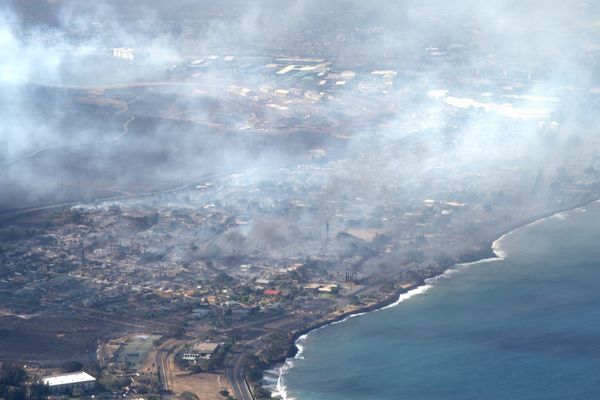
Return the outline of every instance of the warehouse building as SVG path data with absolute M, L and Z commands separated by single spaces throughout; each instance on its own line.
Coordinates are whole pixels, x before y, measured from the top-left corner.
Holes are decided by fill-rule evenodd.
M 88 391 L 94 389 L 96 382 L 96 378 L 82 371 L 78 372 L 65 374 L 43 378 L 41 383 L 48 385 L 51 394 L 59 394 L 72 392 L 74 390 Z

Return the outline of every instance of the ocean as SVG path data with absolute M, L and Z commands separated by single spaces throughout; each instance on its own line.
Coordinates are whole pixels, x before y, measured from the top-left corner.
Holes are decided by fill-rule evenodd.
M 509 233 L 496 242 L 494 248 L 500 258 L 457 266 L 444 275 L 429 281 L 427 285 L 404 297 L 393 307 L 347 319 L 312 332 L 298 341 L 301 350 L 296 358 L 285 363 L 277 385 L 283 398 L 301 400 L 404 399 L 416 400 L 475 399 L 481 400 L 584 399 L 600 398 L 600 222 L 600 204 L 592 203 L 582 208 L 550 217 Z

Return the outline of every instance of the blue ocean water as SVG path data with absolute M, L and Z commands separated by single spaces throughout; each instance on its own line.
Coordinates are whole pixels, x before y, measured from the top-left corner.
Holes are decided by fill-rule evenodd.
M 594 203 L 584 208 L 560 214 L 512 232 L 497 243 L 508 256 L 504 259 L 456 267 L 456 272 L 435 281 L 430 289 L 391 308 L 349 319 L 313 332 L 300 342 L 303 351 L 282 377 L 288 399 L 307 400 L 397 399 L 476 399 L 480 400 L 587 399 L 600 398 L 600 222 L 600 204 Z

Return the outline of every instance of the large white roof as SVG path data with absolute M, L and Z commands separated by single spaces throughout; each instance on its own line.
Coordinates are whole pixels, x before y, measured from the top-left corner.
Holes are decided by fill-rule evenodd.
M 97 380 L 92 376 L 83 371 L 79 372 L 65 374 L 56 376 L 47 377 L 42 379 L 42 382 L 50 386 L 55 386 L 71 384 L 89 382 Z

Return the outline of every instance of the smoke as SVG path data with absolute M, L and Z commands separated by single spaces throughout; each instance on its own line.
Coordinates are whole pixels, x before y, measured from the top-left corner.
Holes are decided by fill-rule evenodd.
M 316 180 L 310 191 L 316 210 L 292 216 L 272 216 L 252 223 L 245 237 L 231 232 L 218 243 L 224 250 L 292 247 L 289 238 L 298 226 L 310 226 L 311 233 L 327 219 L 338 232 L 348 227 L 335 216 L 356 212 L 356 227 L 384 227 L 399 237 L 431 229 L 431 236 L 449 224 L 457 235 L 471 229 L 473 220 L 454 225 L 448 222 L 462 210 L 453 204 L 485 205 L 487 219 L 500 225 L 510 210 L 552 209 L 594 193 L 593 172 L 598 169 L 597 123 L 600 10 L 598 2 L 524 1 L 401 1 L 235 1 L 15 1 L 0 9 L 0 119 L 0 208 L 6 209 L 153 191 L 188 184 L 206 176 L 308 163 L 328 162 L 318 177 L 307 168 L 301 180 Z M 435 227 L 403 229 L 422 208 L 424 199 L 434 200 Z M 134 60 L 113 57 L 113 48 L 133 48 Z M 385 225 L 390 213 L 406 217 L 392 227 Z M 411 262 L 411 257 L 394 255 L 390 264 Z M 311 62 L 280 60 L 292 57 L 311 58 Z M 282 67 L 296 63 L 291 73 L 283 73 Z

